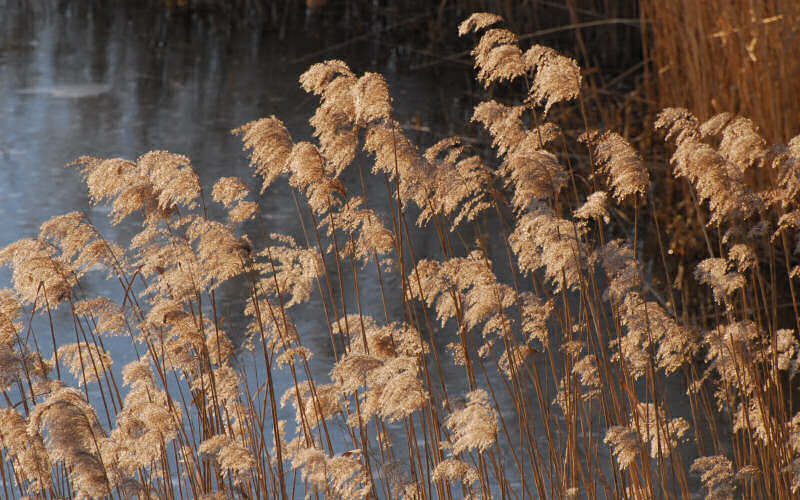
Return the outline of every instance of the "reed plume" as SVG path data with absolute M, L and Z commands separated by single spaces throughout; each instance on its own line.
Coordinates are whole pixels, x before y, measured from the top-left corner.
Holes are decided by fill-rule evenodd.
M 45 444 L 52 461 L 62 461 L 69 468 L 71 481 L 79 498 L 95 498 L 111 494 L 111 485 L 105 464 L 100 453 L 100 444 L 106 437 L 93 408 L 80 392 L 75 389 L 54 384 L 49 397 L 34 407 L 29 417 L 27 428 L 29 434 L 36 435 L 47 430 Z
M 484 390 L 478 389 L 467 394 L 463 408 L 455 410 L 447 419 L 445 423 L 453 434 L 452 453 L 458 454 L 468 450 L 476 450 L 483 451 L 494 444 L 497 438 L 497 420 L 490 403 L 488 394 Z
M 709 456 L 696 458 L 690 469 L 694 472 L 700 474 L 704 486 L 708 491 L 705 498 L 708 500 L 726 500 L 734 498 L 735 486 L 733 481 L 734 477 L 731 462 L 725 456 Z

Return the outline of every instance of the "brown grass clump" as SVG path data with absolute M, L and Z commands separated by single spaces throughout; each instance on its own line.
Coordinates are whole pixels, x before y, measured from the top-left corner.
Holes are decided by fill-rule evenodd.
M 295 141 L 277 116 L 254 121 L 237 129 L 263 192 L 285 179 L 295 200 L 303 238 L 268 233 L 257 201 L 240 178 L 221 178 L 207 197 L 187 157 L 155 150 L 134 161 L 81 157 L 77 162 L 93 203 L 108 203 L 113 224 L 141 215 L 129 246 L 106 241 L 85 214 L 74 212 L 45 221 L 38 236 L 19 240 L 0 251 L 0 263 L 11 268 L 11 289 L 0 292 L 0 435 L 3 495 L 54 498 L 415 498 L 692 498 L 705 488 L 708 498 L 789 498 L 800 492 L 800 414 L 795 407 L 800 318 L 795 287 L 800 249 L 800 138 L 770 148 L 751 120 L 724 113 L 704 121 L 685 108 L 665 108 L 653 125 L 674 149 L 667 168 L 686 189 L 707 255 L 677 259 L 663 244 L 660 198 L 652 196 L 651 167 L 622 135 L 585 126 L 577 142 L 563 133 L 554 111 L 570 100 L 582 104 L 581 71 L 573 60 L 538 45 L 524 51 L 497 15 L 475 14 L 461 25 L 460 34 L 483 33 L 474 52 L 478 80 L 487 85 L 517 78 L 529 87 L 520 103 L 481 102 L 472 115 L 491 136 L 494 153 L 472 151 L 459 137 L 445 138 L 422 152 L 393 119 L 389 86 L 379 74 L 356 75 L 341 61 L 318 62 L 300 77 L 304 89 L 320 97 L 312 141 Z M 117 297 L 91 296 L 80 282 L 98 268 L 121 287 Z M 343 174 L 366 163 L 385 195 L 353 187 Z M 129 337 L 135 359 L 116 366 L 105 342 L 120 342 Z M 71 320 L 75 341 L 56 342 L 55 308 Z M 223 316 L 218 295 L 223 284 L 233 284 L 242 300 Z M 316 314 L 331 343 L 309 338 L 308 316 Z M 439 244 L 437 252 L 420 253 L 418 233 Z M 224 220 L 210 219 L 207 201 L 221 204 Z M 374 302 L 362 290 L 376 278 Z

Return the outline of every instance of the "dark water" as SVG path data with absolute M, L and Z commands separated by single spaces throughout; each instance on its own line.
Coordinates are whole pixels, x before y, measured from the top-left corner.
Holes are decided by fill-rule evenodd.
M 311 63 L 334 57 L 346 60 L 355 71 L 381 71 L 389 80 L 401 122 L 431 123 L 439 111 L 452 107 L 453 94 L 443 97 L 436 86 L 442 74 L 397 72 L 397 52 L 372 43 L 351 44 L 339 50 L 323 50 L 331 44 L 313 25 L 293 31 L 282 41 L 255 28 L 228 32 L 215 26 L 213 20 L 161 15 L 127 9 L 105 9 L 93 3 L 73 2 L 61 8 L 17 9 L 7 5 L 0 19 L 0 163 L 2 174 L 0 245 L 34 233 L 42 220 L 62 212 L 87 207 L 85 190 L 77 174 L 63 166 L 81 155 L 134 158 L 149 150 L 158 149 L 189 155 L 205 186 L 224 174 L 251 178 L 240 140 L 229 133 L 231 129 L 251 120 L 273 114 L 283 119 L 296 140 L 309 138 L 310 129 L 306 122 L 318 101 L 298 87 L 297 78 Z M 284 204 L 268 197 L 262 200 L 264 211 L 277 217 Z

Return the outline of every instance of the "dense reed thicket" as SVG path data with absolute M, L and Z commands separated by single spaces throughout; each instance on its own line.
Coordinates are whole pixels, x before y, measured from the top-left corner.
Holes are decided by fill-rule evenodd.
M 648 29 L 642 33 L 650 39 L 645 43 L 654 66 L 653 95 L 662 105 L 685 106 L 703 120 L 723 111 L 739 113 L 753 120 L 759 127 L 763 136 L 769 141 L 786 142 L 800 131 L 796 117 L 800 114 L 796 83 L 800 74 L 800 63 L 791 55 L 800 49 L 800 39 L 797 35 L 797 27 L 800 22 L 800 3 L 790 0 L 771 0 L 756 2 L 709 1 L 705 2 L 682 1 L 670 2 L 641 0 L 642 16 L 648 20 Z
M 686 187 L 707 254 L 677 268 L 656 213 L 670 213 L 652 193 L 661 177 L 619 133 L 586 126 L 577 141 L 549 118 L 568 100 L 583 108 L 581 68 L 573 60 L 539 44 L 524 48 L 495 14 L 474 14 L 459 26 L 461 36 L 480 36 L 473 52 L 479 82 L 486 87 L 524 81 L 529 91 L 522 103 L 481 102 L 472 118 L 489 132 L 495 156 L 474 152 L 460 138 L 446 138 L 421 153 L 394 120 L 389 87 L 378 73 L 354 74 L 342 60 L 315 64 L 299 78 L 303 88 L 321 99 L 313 117 L 314 142 L 296 141 L 275 115 L 237 128 L 263 192 L 288 181 L 304 239 L 269 233 L 255 195 L 241 179 L 226 177 L 204 190 L 186 156 L 153 150 L 135 161 L 84 157 L 76 161 L 94 203 L 109 205 L 112 222 L 141 221 L 131 242 L 107 241 L 83 212 L 69 213 L 44 223 L 38 236 L 20 240 L 0 251 L 0 262 L 12 269 L 12 287 L 0 293 L 0 368 L 4 405 L 0 413 L 3 494 L 7 497 L 228 498 L 690 498 L 702 487 L 709 498 L 791 498 L 800 488 L 800 416 L 792 405 L 798 361 L 798 309 L 795 286 L 800 218 L 800 143 L 769 147 L 749 119 L 724 113 L 702 122 L 685 109 L 664 109 L 653 124 L 673 149 L 668 172 Z M 295 312 L 314 296 L 327 329 L 333 361 L 326 377 L 313 375 L 312 354 Z M 217 292 L 224 283 L 244 291 L 237 312 L 247 318 L 246 332 L 233 332 L 220 312 Z M 81 277 L 100 268 L 121 288 L 117 298 L 87 295 Z M 129 338 L 137 360 L 117 369 L 103 344 L 120 335 Z M 76 342 L 56 345 L 56 330 L 69 327 L 48 321 L 56 309 L 68 311 Z M 414 245 L 419 231 L 439 245 L 438 255 L 422 255 Z M 366 285 L 379 292 L 382 311 L 371 316 L 364 306 Z M 282 419 L 281 406 L 293 409 L 294 420 Z M 215 221 L 213 204 L 227 213 Z M 383 197 L 365 187 L 376 182 Z M 257 367 L 243 362 L 252 351 Z

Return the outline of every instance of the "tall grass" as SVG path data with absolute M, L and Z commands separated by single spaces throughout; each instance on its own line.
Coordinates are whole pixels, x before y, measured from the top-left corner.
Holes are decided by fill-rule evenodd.
M 85 157 L 76 160 L 93 203 L 109 204 L 111 221 L 140 220 L 139 232 L 124 245 L 105 239 L 84 213 L 71 213 L 46 221 L 37 237 L 22 239 L 0 251 L 0 262 L 12 269 L 12 287 L 1 293 L 0 372 L 5 406 L 0 412 L 2 493 L 7 497 L 230 498 L 690 498 L 702 485 L 709 498 L 789 498 L 800 489 L 800 420 L 792 401 L 798 364 L 797 245 L 800 143 L 769 147 L 749 119 L 722 113 L 703 123 L 685 109 L 665 109 L 654 124 L 674 150 L 669 166 L 677 181 L 685 183 L 707 254 L 687 266 L 697 285 L 689 293 L 655 215 L 673 210 L 653 194 L 652 171 L 622 135 L 585 124 L 579 138 L 563 132 L 551 111 L 571 101 L 583 110 L 580 69 L 574 61 L 540 44 L 523 49 L 498 16 L 476 13 L 460 25 L 461 36 L 480 36 L 473 53 L 479 82 L 487 87 L 523 80 L 530 91 L 521 103 L 480 102 L 472 116 L 492 138 L 494 156 L 473 151 L 460 138 L 446 138 L 421 153 L 395 121 L 386 80 L 374 72 L 356 76 L 342 60 L 316 64 L 300 77 L 301 86 L 321 99 L 311 122 L 315 142 L 295 141 L 277 116 L 257 120 L 237 128 L 263 192 L 288 181 L 303 238 L 269 233 L 257 200 L 241 179 L 226 177 L 204 190 L 186 156 L 153 150 L 134 161 Z M 315 376 L 311 349 L 296 312 L 312 299 L 327 328 L 331 365 L 327 376 Z M 223 282 L 242 291 L 238 311 L 248 321 L 244 336 L 221 314 L 218 292 Z M 120 287 L 118 299 L 91 296 L 80 286 L 83 276 L 100 268 Z M 105 345 L 113 336 L 128 336 L 137 359 L 116 372 Z M 68 311 L 75 342 L 56 345 L 56 331 L 69 327 L 49 320 L 57 309 Z M 767 172 L 770 186 L 748 185 L 752 170 Z M 422 254 L 419 233 L 439 247 L 435 255 Z M 226 214 L 215 221 L 215 204 Z M 377 299 L 378 313 L 367 309 Z
M 658 97 L 662 105 L 685 106 L 703 120 L 723 111 L 734 112 L 750 118 L 759 126 L 764 137 L 769 141 L 786 142 L 800 131 L 796 117 L 800 114 L 796 82 L 800 73 L 800 64 L 793 55 L 800 47 L 798 24 L 800 20 L 800 4 L 791 0 L 746 1 L 666 2 L 642 0 L 642 14 L 648 21 L 649 42 Z

